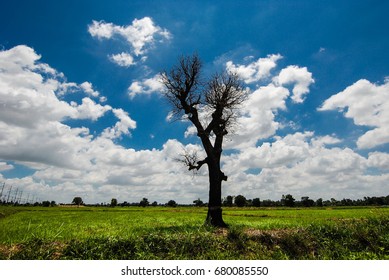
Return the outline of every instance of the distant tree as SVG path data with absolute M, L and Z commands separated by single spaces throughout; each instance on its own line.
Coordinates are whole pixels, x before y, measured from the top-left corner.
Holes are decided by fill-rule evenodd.
M 258 198 L 254 198 L 252 201 L 252 206 L 256 207 L 260 207 L 261 205 L 260 199 Z
M 235 197 L 234 201 L 236 206 L 241 207 L 245 206 L 247 201 L 245 197 L 243 195 L 239 195 Z
M 50 201 L 43 201 L 42 204 L 43 207 L 49 207 L 50 205 Z
M 332 205 L 330 200 L 323 200 L 323 205 L 324 207 L 328 207 Z
M 261 205 L 261 206 L 266 207 L 271 207 L 276 206 L 276 203 L 273 201 L 269 199 L 265 199 L 267 200 L 262 200 Z
M 177 205 L 177 203 L 173 200 L 169 200 L 167 204 L 167 206 L 172 207 L 176 207 Z
M 56 206 L 56 202 L 55 201 L 51 201 L 50 204 L 51 208 L 52 207 Z
M 295 203 L 295 200 L 291 194 L 286 194 L 288 195 L 282 195 L 282 197 L 281 201 L 282 205 L 289 207 L 294 207 Z
M 157 201 L 155 201 L 150 205 L 154 207 L 157 206 L 158 206 L 158 205 Z
M 301 198 L 301 202 L 302 206 L 307 207 L 312 207 L 314 205 L 314 201 L 307 196 Z
M 72 200 L 72 204 L 76 204 L 78 206 L 85 204 L 84 203 L 81 197 L 74 197 L 73 202 Z
M 206 219 L 206 223 L 218 227 L 227 227 L 222 217 L 222 203 L 221 199 L 222 189 L 222 182 L 227 180 L 227 176 L 221 171 L 221 157 L 223 150 L 223 142 L 225 137 L 229 132 L 236 121 L 238 110 L 247 96 L 242 83 L 238 75 L 226 71 L 223 73 L 214 75 L 206 81 L 201 76 L 202 63 L 197 55 L 192 56 L 182 57 L 178 62 L 170 71 L 161 73 L 162 82 L 166 89 L 164 93 L 166 98 L 171 104 L 173 108 L 173 113 L 180 118 L 185 115 L 189 121 L 193 124 L 206 154 L 205 158 L 199 159 L 196 154 L 185 153 L 183 162 L 188 166 L 189 170 L 198 170 L 204 165 L 208 166 L 209 188 L 208 213 Z
M 198 198 L 198 199 L 193 201 L 194 205 L 198 207 L 204 206 L 204 202 L 200 200 L 200 198 Z
M 224 199 L 223 205 L 224 203 L 224 206 L 231 207 L 233 206 L 233 196 L 229 195 Z
M 111 201 L 110 207 L 111 206 L 112 207 L 116 207 L 118 204 L 118 202 L 116 198 L 112 198 Z
M 316 200 L 316 206 L 321 207 L 323 207 L 323 200 L 324 199 L 320 198 Z
M 131 206 L 129 205 L 131 204 L 126 201 L 124 201 L 124 202 L 120 204 L 120 206 L 124 207 L 127 206 Z
M 340 201 L 340 202 L 342 206 L 352 206 L 354 203 L 354 201 L 350 199 L 345 199 L 345 198 Z
M 140 201 L 139 206 L 144 207 L 149 206 L 149 202 L 147 198 L 144 198 Z

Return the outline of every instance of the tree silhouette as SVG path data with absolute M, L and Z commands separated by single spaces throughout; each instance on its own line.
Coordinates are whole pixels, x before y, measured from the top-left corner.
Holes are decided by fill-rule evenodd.
M 235 197 L 234 201 L 236 206 L 241 207 L 245 206 L 247 201 L 245 197 L 243 195 L 239 195 Z
M 230 195 L 229 195 L 224 199 L 223 204 L 225 206 L 231 207 L 233 204 L 233 197 Z
M 224 72 L 220 74 L 216 74 L 207 81 L 203 82 L 201 76 L 201 61 L 197 55 L 193 55 L 180 58 L 178 63 L 168 72 L 161 73 L 162 81 L 165 87 L 165 95 L 172 105 L 174 114 L 178 117 L 186 116 L 189 121 L 193 124 L 197 131 L 197 135 L 200 139 L 206 154 L 206 158 L 199 160 L 195 154 L 185 154 L 183 160 L 190 170 L 198 170 L 204 165 L 208 165 L 209 183 L 209 199 L 206 223 L 219 227 L 227 227 L 222 218 L 221 199 L 221 191 L 222 181 L 227 181 L 227 177 L 221 170 L 220 160 L 223 149 L 223 141 L 237 116 L 237 110 L 244 100 L 246 96 L 242 84 L 237 75 L 229 72 Z
M 286 194 L 288 195 L 282 195 L 281 203 L 285 206 L 290 207 L 294 207 L 295 203 L 295 200 L 291 194 Z
M 74 197 L 73 202 L 72 200 L 72 204 L 76 204 L 78 206 L 83 205 L 81 204 L 85 204 L 84 203 L 81 197 Z
M 198 199 L 193 201 L 194 205 L 198 207 L 204 206 L 204 204 L 202 200 L 201 201 L 199 197 Z
M 110 207 L 111 206 L 112 207 L 116 207 L 118 204 L 118 202 L 116 198 L 112 198 L 111 201 Z
M 256 207 L 260 207 L 261 205 L 260 198 L 254 198 L 252 201 L 252 206 Z
M 169 200 L 167 204 L 167 206 L 172 207 L 176 207 L 177 205 L 177 203 L 173 200 Z
M 140 201 L 139 206 L 144 207 L 149 206 L 149 202 L 147 198 L 144 198 Z

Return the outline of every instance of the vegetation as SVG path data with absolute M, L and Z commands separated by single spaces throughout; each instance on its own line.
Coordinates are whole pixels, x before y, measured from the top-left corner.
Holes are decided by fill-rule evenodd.
M 84 203 L 81 197 L 74 197 L 73 202 L 72 200 L 72 204 L 76 204 L 78 206 L 85 204 Z
M 234 197 L 230 195 L 223 199 L 223 206 L 228 207 L 234 206 L 259 207 L 320 207 L 343 206 L 389 206 L 389 196 L 371 197 L 365 197 L 362 199 L 358 199 L 354 200 L 345 198 L 341 200 L 337 200 L 333 198 L 329 200 L 324 200 L 320 198 L 315 201 L 311 199 L 307 196 L 303 196 L 300 201 L 295 199 L 291 194 L 283 195 L 280 200 L 276 201 L 268 199 L 262 201 L 258 198 L 250 199 L 246 199 L 244 196 L 240 195 Z M 243 203 L 244 199 L 246 201 Z
M 283 208 L 228 207 L 224 212 L 224 218 L 230 226 L 227 230 L 204 226 L 203 219 L 207 209 L 202 207 L 60 207 L 22 207 L 0 206 L 0 259 L 389 259 L 389 207 L 339 207 Z
M 112 198 L 111 201 L 110 207 L 111 206 L 112 207 L 116 207 L 118 203 L 116 198 Z

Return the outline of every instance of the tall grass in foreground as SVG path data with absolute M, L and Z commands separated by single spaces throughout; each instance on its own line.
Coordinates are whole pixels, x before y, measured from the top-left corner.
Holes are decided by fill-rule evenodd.
M 203 226 L 205 210 L 200 208 L 166 209 L 146 209 L 136 208 L 127 210 L 119 209 L 79 209 L 73 210 L 45 209 L 5 213 L 0 207 L 0 212 L 6 217 L 0 218 L 0 259 L 389 259 L 389 217 L 387 209 L 345 209 L 329 210 L 306 209 L 302 210 L 290 209 L 271 210 L 230 209 L 226 212 L 225 219 L 231 226 L 227 231 Z

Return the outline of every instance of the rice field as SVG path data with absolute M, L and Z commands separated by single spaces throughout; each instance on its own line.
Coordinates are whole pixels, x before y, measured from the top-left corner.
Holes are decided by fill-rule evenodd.
M 207 209 L 202 207 L 114 207 L 22 207 L 0 206 L 0 259 L 389 259 L 389 208 L 381 207 L 290 208 L 223 208 L 224 221 L 229 225 L 229 229 L 216 229 L 204 225 Z

